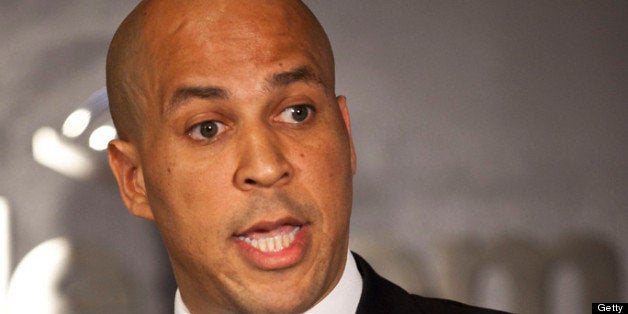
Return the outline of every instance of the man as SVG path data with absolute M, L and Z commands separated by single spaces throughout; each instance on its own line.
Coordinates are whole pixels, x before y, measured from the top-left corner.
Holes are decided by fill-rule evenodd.
M 111 112 L 120 138 L 108 144 L 109 162 L 119 185 L 123 201 L 134 215 L 155 221 L 168 252 L 179 289 L 175 306 L 178 313 L 298 313 L 310 310 L 325 313 L 360 312 L 427 313 L 434 309 L 457 312 L 481 310 L 454 303 L 412 296 L 378 276 L 359 256 L 348 253 L 349 220 L 352 203 L 352 180 L 356 166 L 346 99 L 335 94 L 334 62 L 329 40 L 317 20 L 304 4 L 295 0 L 173 1 L 142 1 L 123 22 L 112 41 L 107 62 L 107 83 Z

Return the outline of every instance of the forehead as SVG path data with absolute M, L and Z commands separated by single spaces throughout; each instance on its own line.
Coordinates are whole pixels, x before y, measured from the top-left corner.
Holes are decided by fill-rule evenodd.
M 148 67 L 152 77 L 150 83 L 156 83 L 163 87 L 177 81 L 198 78 L 223 80 L 227 76 L 254 79 L 254 75 L 263 75 L 262 67 L 271 65 L 287 67 L 309 66 L 325 83 L 333 81 L 333 75 L 329 69 L 331 65 L 325 54 L 325 43 L 316 32 L 311 17 L 299 7 L 294 5 L 297 1 L 250 1 L 202 2 L 191 1 L 174 8 L 172 2 L 160 2 L 147 9 L 143 39 L 147 54 Z
M 293 5 L 297 1 L 249 1 L 192 1 L 180 3 L 173 1 L 157 1 L 146 9 L 144 31 L 143 38 L 150 48 L 168 48 L 163 45 L 174 44 L 186 44 L 192 41 L 197 45 L 201 45 L 234 40 L 251 40 L 258 38 L 259 43 L 276 36 L 281 36 L 293 38 L 311 39 L 309 35 L 310 26 L 308 22 L 307 14 Z

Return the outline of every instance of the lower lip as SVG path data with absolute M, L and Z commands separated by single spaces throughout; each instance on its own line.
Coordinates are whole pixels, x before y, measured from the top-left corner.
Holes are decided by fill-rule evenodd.
M 295 239 L 289 247 L 277 252 L 263 252 L 257 249 L 236 237 L 233 238 L 244 258 L 247 261 L 255 267 L 264 270 L 279 270 L 289 268 L 300 262 L 303 258 L 307 244 L 309 241 L 309 228 L 307 225 L 303 225 L 295 235 Z

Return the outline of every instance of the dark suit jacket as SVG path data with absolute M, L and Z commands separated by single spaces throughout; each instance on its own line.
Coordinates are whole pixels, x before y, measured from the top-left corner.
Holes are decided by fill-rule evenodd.
M 363 279 L 363 290 L 356 313 L 359 314 L 371 314 L 388 313 L 401 314 L 406 313 L 429 314 L 451 313 L 470 314 L 495 314 L 504 312 L 495 311 L 471 306 L 454 301 L 432 298 L 428 298 L 410 294 L 400 287 L 378 275 L 364 259 L 357 254 L 353 253 L 359 271 Z

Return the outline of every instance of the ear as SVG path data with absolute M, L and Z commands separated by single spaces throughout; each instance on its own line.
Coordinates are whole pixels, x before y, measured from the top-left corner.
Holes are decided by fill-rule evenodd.
M 155 220 L 147 198 L 144 179 L 141 165 L 139 161 L 139 157 L 135 146 L 129 142 L 117 139 L 111 141 L 108 146 L 108 162 L 117 181 L 122 199 L 128 209 L 136 216 L 150 220 Z
M 352 174 L 355 175 L 356 171 L 357 164 L 357 160 L 351 133 L 351 126 L 350 119 L 345 96 L 337 96 L 336 99 L 345 125 L 348 133 L 349 143 L 350 144 L 351 162 Z

